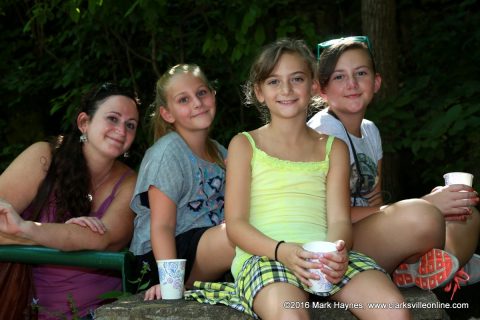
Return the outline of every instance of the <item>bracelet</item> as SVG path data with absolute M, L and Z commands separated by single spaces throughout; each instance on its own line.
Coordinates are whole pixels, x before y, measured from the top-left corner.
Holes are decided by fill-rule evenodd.
M 277 256 L 279 246 L 283 243 L 284 243 L 286 242 L 282 240 L 280 241 L 276 244 L 274 255 L 275 261 L 278 261 Z

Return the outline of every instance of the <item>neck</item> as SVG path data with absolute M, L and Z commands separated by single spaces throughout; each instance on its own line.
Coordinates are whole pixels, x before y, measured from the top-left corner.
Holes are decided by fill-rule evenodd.
M 308 135 L 308 128 L 305 121 L 300 122 L 294 122 L 289 119 L 284 120 L 286 121 L 276 120 L 278 121 L 272 121 L 264 127 L 272 133 L 272 138 L 276 139 L 280 139 L 288 144 L 292 144 L 296 145 L 303 139 Z
M 205 160 L 211 161 L 211 160 L 207 152 L 207 148 L 208 130 L 197 131 L 193 132 L 188 131 L 180 132 L 176 131 L 182 138 L 192 151 L 196 155 L 201 158 Z
M 361 125 L 362 121 L 364 118 L 364 113 L 358 113 L 354 114 L 348 113 L 348 114 L 335 111 L 335 114 L 345 127 L 349 133 L 357 137 L 361 137 Z

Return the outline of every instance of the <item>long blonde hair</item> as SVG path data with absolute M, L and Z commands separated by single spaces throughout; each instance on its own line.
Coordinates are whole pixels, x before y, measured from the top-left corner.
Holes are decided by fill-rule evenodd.
M 155 94 L 156 92 L 154 106 L 155 110 L 151 116 L 154 141 L 156 141 L 168 133 L 175 130 L 173 124 L 166 122 L 159 113 L 160 106 L 168 109 L 166 90 L 172 78 L 176 75 L 190 73 L 203 81 L 212 92 L 214 90 L 207 78 L 199 66 L 195 64 L 177 64 L 166 71 L 159 79 L 156 83 Z M 209 137 L 207 140 L 207 153 L 214 161 L 216 163 L 223 168 L 225 168 L 224 159 L 216 144 Z

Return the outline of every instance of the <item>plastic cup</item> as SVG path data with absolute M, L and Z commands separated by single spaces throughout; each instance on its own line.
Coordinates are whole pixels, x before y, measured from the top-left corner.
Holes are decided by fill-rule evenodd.
M 473 175 L 469 173 L 463 172 L 452 172 L 444 174 L 445 184 L 446 186 L 454 184 L 462 184 L 470 186 L 472 186 L 473 179 Z
M 183 299 L 184 289 L 184 282 L 186 259 L 169 259 L 165 260 L 156 260 L 158 269 L 161 292 L 162 299 L 170 300 L 179 299 Z
M 328 292 L 332 290 L 333 284 L 328 281 L 323 273 L 320 269 L 309 269 L 309 272 L 316 274 L 320 277 L 318 280 L 314 279 L 310 279 L 311 284 L 312 282 L 311 290 L 315 292 Z M 325 253 L 329 252 L 333 252 L 337 250 L 335 244 L 331 242 L 321 241 L 314 241 L 312 242 L 304 243 L 303 247 L 305 250 L 323 255 Z M 318 260 L 314 259 L 308 259 L 311 261 L 318 262 Z

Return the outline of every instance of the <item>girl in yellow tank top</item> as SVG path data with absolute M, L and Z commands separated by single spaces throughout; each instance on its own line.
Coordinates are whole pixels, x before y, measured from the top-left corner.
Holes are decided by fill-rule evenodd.
M 313 95 L 319 88 L 316 73 L 316 62 L 311 52 L 302 40 L 283 39 L 270 44 L 259 54 L 250 71 L 250 78 L 246 86 L 247 101 L 257 106 L 264 116 L 266 124 L 258 129 L 235 136 L 229 145 L 228 154 L 225 200 L 225 214 L 228 237 L 236 246 L 236 254 L 232 267 L 235 284 L 194 283 L 199 290 L 188 292 L 185 297 L 208 303 L 223 303 L 258 318 L 267 319 L 308 319 L 309 294 L 324 296 L 345 303 L 355 303 L 366 307 L 350 310 L 359 318 L 408 318 L 408 309 L 367 309 L 367 302 L 402 303 L 403 297 L 384 272 L 368 256 L 348 250 L 352 247 L 352 232 L 349 203 L 349 156 L 346 144 L 337 139 L 318 133 L 306 125 L 307 112 Z M 301 244 L 315 240 L 334 241 L 337 251 L 321 256 L 303 249 Z M 307 269 L 320 269 L 334 286 L 329 292 L 321 293 L 310 290 L 311 279 L 318 279 L 317 275 Z M 287 308 L 290 301 L 305 308 Z

